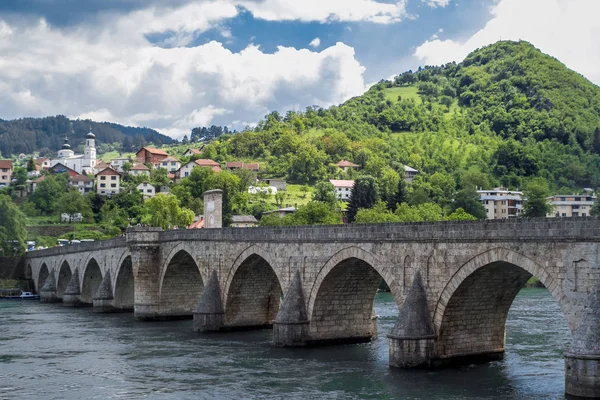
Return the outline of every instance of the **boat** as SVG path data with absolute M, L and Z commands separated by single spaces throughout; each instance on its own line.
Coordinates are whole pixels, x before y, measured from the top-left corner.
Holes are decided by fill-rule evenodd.
M 40 299 L 40 295 L 39 294 L 35 294 L 31 292 L 22 292 L 19 298 L 25 300 L 31 300 Z
M 20 295 L 14 294 L 15 295 L 10 295 L 0 296 L 0 300 L 37 300 L 41 299 L 39 294 L 35 294 L 32 292 L 28 292 L 22 291 Z

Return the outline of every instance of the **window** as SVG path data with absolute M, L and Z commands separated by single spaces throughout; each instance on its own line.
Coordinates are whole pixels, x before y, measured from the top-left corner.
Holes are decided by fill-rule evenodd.
M 586 217 L 588 215 L 586 213 L 582 213 L 581 215 L 582 217 Z
M 105 183 L 101 183 L 100 186 L 101 188 L 105 188 L 106 186 L 106 184 Z
M 6 180 L 7 178 L 7 176 L 3 175 L 2 178 L 2 180 Z
M 6 172 L 4 173 L 8 172 L 8 169 L 7 168 L 3 168 L 2 171 L 2 172 Z
M 102 176 L 101 175 L 100 180 L 106 180 L 106 176 Z
M 111 180 L 114 180 L 112 181 L 116 180 L 117 177 L 115 176 L 111 176 Z
M 189 174 L 189 172 L 185 172 L 184 175 L 186 178 Z
M 566 213 L 561 213 L 563 214 L 560 216 L 565 217 L 567 216 Z
M 560 200 L 561 201 L 566 201 L 566 198 L 565 197 L 561 197 Z
M 172 161 L 171 164 L 171 166 L 176 166 L 176 162 Z
M 117 185 L 114 183 L 112 183 L 111 186 L 111 188 L 116 188 Z

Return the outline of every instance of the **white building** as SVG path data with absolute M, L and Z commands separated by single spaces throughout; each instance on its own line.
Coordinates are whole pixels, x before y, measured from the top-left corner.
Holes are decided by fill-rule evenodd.
M 129 174 L 133 176 L 146 175 L 147 177 L 150 173 L 150 169 L 143 164 L 136 164 L 130 169 Z
M 546 215 L 549 217 L 583 217 L 590 216 L 590 212 L 597 197 L 592 193 L 587 194 L 579 195 L 556 195 L 548 197 L 548 201 L 552 206 L 552 211 Z
M 404 165 L 404 177 L 406 182 L 408 183 L 412 183 L 415 177 L 419 172 L 419 171 L 413 168 L 406 165 Z
M 180 169 L 181 165 L 180 161 L 176 158 L 171 156 L 168 157 L 163 159 L 156 163 L 154 167 L 159 168 L 165 169 L 169 172 L 174 172 Z
M 86 175 L 95 173 L 96 165 L 95 135 L 90 131 L 86 137 L 86 142 L 84 148 L 84 154 L 76 155 L 73 150 L 72 151 L 67 137 L 65 137 L 63 146 L 59 151 L 56 159 L 51 160 L 50 164 L 53 166 L 59 163 L 67 167 L 72 169 L 78 173 Z
M 523 193 L 519 191 L 512 191 L 502 187 L 489 190 L 477 190 L 482 203 L 486 209 L 487 219 L 503 219 L 514 218 L 520 215 L 522 208 L 522 203 Z
M 94 188 L 94 179 L 84 175 L 77 175 L 69 178 L 69 185 L 75 188 L 83 195 L 92 192 Z
M 128 157 L 118 157 L 120 158 L 115 158 L 111 160 L 110 164 L 111 168 L 117 171 L 118 172 L 123 172 L 123 165 L 127 163 L 133 164 L 133 161 Z
M 147 182 L 142 182 L 144 183 L 140 183 L 137 187 L 138 191 L 140 191 L 145 198 L 147 197 L 151 197 L 155 196 L 156 192 L 156 191 L 155 187 L 151 184 Z
M 354 180 L 328 180 L 334 186 L 337 198 L 343 201 L 349 201 L 352 189 L 354 185 Z

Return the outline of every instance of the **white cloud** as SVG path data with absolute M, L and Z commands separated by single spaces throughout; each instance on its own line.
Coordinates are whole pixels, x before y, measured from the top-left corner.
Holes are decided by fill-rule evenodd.
M 428 6 L 433 8 L 440 7 L 445 7 L 450 4 L 450 1 L 452 0 L 421 0 L 422 2 L 427 4 Z
M 148 126 L 180 138 L 196 125 L 228 124 L 234 121 L 256 121 L 275 108 L 282 111 L 314 104 L 325 106 L 338 103 L 364 91 L 363 68 L 355 57 L 354 49 L 339 42 L 319 52 L 280 46 L 274 53 L 265 53 L 257 46 L 251 45 L 239 52 L 232 52 L 216 41 L 193 47 L 164 48 L 153 45 L 145 36 L 149 33 L 170 32 L 185 43 L 187 34 L 218 27 L 221 16 L 234 11 L 218 10 L 217 4 L 225 5 L 230 3 L 222 1 L 184 7 L 193 17 L 177 9 L 153 9 L 135 12 L 117 19 L 105 26 L 93 25 L 62 29 L 53 28 L 43 20 L 19 26 L 0 21 L 0 91 L 3 95 L 0 118 L 62 114 L 139 126 Z
M 499 0 L 497 4 L 491 8 L 492 19 L 482 29 L 465 41 L 435 39 L 426 41 L 416 49 L 414 54 L 424 64 L 437 65 L 452 61 L 460 61 L 473 50 L 500 40 L 527 40 L 542 51 L 558 59 L 568 67 L 582 74 L 595 83 L 600 85 L 600 52 L 597 39 L 600 35 L 600 2 L 595 0 Z
M 297 20 L 306 22 L 311 21 L 325 22 L 334 21 L 356 22 L 361 21 L 366 21 L 383 24 L 397 22 L 408 16 L 406 9 L 406 0 L 398 0 L 394 3 L 386 3 L 373 0 L 301 0 L 265 0 L 261 1 L 240 1 L 239 4 L 253 14 L 255 18 L 271 21 Z
M 317 37 L 316 36 L 309 44 L 309 46 L 316 48 L 320 46 L 321 42 L 321 40 Z

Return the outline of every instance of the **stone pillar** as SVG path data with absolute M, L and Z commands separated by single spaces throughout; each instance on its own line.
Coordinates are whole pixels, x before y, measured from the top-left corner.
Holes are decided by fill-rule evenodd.
M 76 268 L 72 275 L 63 295 L 63 305 L 73 307 L 86 305 L 82 303 L 80 295 L 81 295 L 80 287 L 79 274 L 78 268 Z
M 198 305 L 194 311 L 193 316 L 193 330 L 197 332 L 215 332 L 220 330 L 224 323 L 224 310 L 222 302 L 219 283 L 216 271 L 214 269 L 200 297 Z
M 597 285 L 590 297 L 589 303 L 583 310 L 581 322 L 573 335 L 573 341 L 570 349 L 565 354 L 565 391 L 567 395 L 577 396 L 584 398 L 600 398 L 600 285 Z
M 401 308 L 395 325 L 392 331 L 388 336 L 389 340 L 389 365 L 393 367 L 408 368 L 423 366 L 428 366 L 434 356 L 436 336 L 428 306 L 427 297 L 419 271 L 417 271 L 410 289 Z
M 43 286 L 40 291 L 40 301 L 44 303 L 52 303 L 61 302 L 61 299 L 57 295 L 56 279 L 55 278 L 54 270 L 52 270 L 46 279 Z
M 99 287 L 93 298 L 93 312 L 103 313 L 116 311 L 113 305 L 114 295 L 113 297 L 112 282 L 111 277 L 110 270 L 107 270 Z
M 305 345 L 309 337 L 309 322 L 307 314 L 306 305 L 300 274 L 297 270 L 288 288 L 277 316 L 273 322 L 273 341 L 276 346 L 289 347 L 300 347 Z
M 134 315 L 136 319 L 147 320 L 160 319 L 160 305 L 159 301 L 160 277 L 160 236 L 161 228 L 149 227 L 142 228 L 130 228 L 127 232 L 127 242 L 131 252 L 132 263 L 134 278 Z
M 219 189 L 210 190 L 203 193 L 204 203 L 204 228 L 222 228 L 223 224 L 222 217 L 222 205 L 223 191 Z

